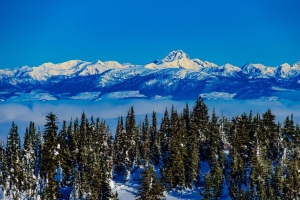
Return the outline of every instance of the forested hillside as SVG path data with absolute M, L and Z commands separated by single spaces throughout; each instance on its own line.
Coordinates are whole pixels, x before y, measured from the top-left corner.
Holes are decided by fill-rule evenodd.
M 198 188 L 203 199 L 300 199 L 300 126 L 293 121 L 293 115 L 287 116 L 283 122 L 276 122 L 274 114 L 269 110 L 263 114 L 245 113 L 230 119 L 225 116 L 217 116 L 214 110 L 209 111 L 203 100 L 200 96 L 191 109 L 188 105 L 182 110 L 166 109 L 162 119 L 157 119 L 155 110 L 151 115 L 146 115 L 142 122 L 137 122 L 135 118 L 134 105 L 128 110 L 127 116 L 119 116 L 116 132 L 112 134 L 104 120 L 83 114 L 80 120 L 70 118 L 70 122 L 60 121 L 52 111 L 46 117 L 46 122 L 42 131 L 31 121 L 25 133 L 24 140 L 20 138 L 17 125 L 13 122 L 11 128 L 8 132 L 7 141 L 0 144 L 0 199 L 118 199 L 118 192 L 113 188 L 117 177 L 122 177 L 121 181 L 125 184 L 132 181 L 132 175 L 138 170 L 142 171 L 138 179 L 139 186 L 135 198 L 140 199 L 163 199 L 172 190 L 181 191 Z

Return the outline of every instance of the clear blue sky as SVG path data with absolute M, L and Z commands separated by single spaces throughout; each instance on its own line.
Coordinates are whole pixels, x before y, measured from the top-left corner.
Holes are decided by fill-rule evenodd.
M 187 53 L 190 57 L 213 62 L 219 65 L 230 63 L 237 66 L 241 66 L 247 63 L 260 63 L 270 66 L 274 66 L 287 62 L 292 64 L 300 60 L 300 0 L 256 0 L 231 0 L 153 0 L 149 1 L 135 0 L 89 0 L 85 1 L 49 0 L 45 1 L 19 0 L 14 1 L 8 0 L 0 0 L 0 68 L 15 68 L 23 65 L 36 66 L 46 62 L 58 63 L 73 59 L 92 61 L 100 60 L 104 61 L 115 60 L 121 63 L 128 62 L 136 64 L 144 64 L 165 57 L 170 51 L 181 49 Z

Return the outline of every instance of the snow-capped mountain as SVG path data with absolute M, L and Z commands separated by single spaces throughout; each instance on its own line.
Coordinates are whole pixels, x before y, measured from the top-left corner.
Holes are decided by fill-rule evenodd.
M 181 50 L 177 50 L 179 51 L 173 51 L 168 54 L 165 58 L 161 60 L 157 60 L 149 64 L 145 65 L 145 68 L 150 69 L 154 69 L 154 70 L 158 69 L 175 68 L 180 68 L 195 71 L 200 71 L 205 68 L 209 69 L 210 68 L 215 68 L 219 67 L 216 64 L 212 63 L 206 61 L 204 62 L 198 59 L 189 59 L 189 57 L 186 53 Z
M 243 73 L 248 75 L 249 78 L 269 78 L 274 76 L 276 68 L 268 67 L 265 66 L 261 64 L 254 64 L 251 63 L 244 65 L 242 68 Z
M 277 68 L 275 72 L 278 77 L 285 78 L 292 78 L 298 76 L 299 76 L 300 72 L 300 62 L 295 63 L 293 66 L 288 65 L 290 64 L 285 63 L 281 65 Z
M 193 100 L 201 95 L 205 98 L 244 99 L 269 98 L 271 99 L 282 98 L 282 93 L 300 90 L 300 62 L 290 65 L 286 63 L 273 67 L 250 63 L 240 67 L 234 66 L 228 63 L 224 65 L 219 66 L 211 62 L 205 61 L 195 58 L 191 59 L 185 52 L 180 50 L 170 52 L 166 57 L 160 60 L 156 60 L 145 65 L 136 65 L 128 63 L 121 64 L 116 61 L 111 61 L 103 62 L 99 60 L 95 62 L 90 62 L 78 60 L 72 60 L 57 64 L 51 63 L 45 63 L 39 66 L 32 67 L 24 66 L 14 69 L 0 69 L 0 100 L 5 101 L 42 100 L 77 99 L 100 100 L 103 98 L 171 98 L 180 100 L 187 99 Z

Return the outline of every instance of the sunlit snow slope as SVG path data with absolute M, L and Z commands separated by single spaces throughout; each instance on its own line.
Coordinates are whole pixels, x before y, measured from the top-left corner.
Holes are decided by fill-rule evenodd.
M 138 65 L 127 63 L 121 64 L 116 61 L 111 61 L 103 62 L 99 60 L 95 62 L 90 62 L 78 60 L 72 60 L 57 64 L 49 63 L 45 63 L 39 66 L 32 67 L 24 66 L 14 69 L 4 69 L 0 70 L 0 101 L 7 101 L 50 100 L 73 99 L 101 100 L 106 98 L 111 99 L 142 98 L 150 99 L 163 98 L 170 98 L 176 100 L 192 100 L 201 95 L 205 98 L 216 99 L 269 99 L 274 100 L 282 98 L 289 98 L 300 91 L 300 62 L 290 65 L 286 63 L 273 67 L 249 63 L 240 67 L 234 66 L 228 63 L 219 66 L 211 62 L 205 61 L 195 58 L 191 59 L 185 52 L 179 50 L 170 52 L 165 58 L 148 63 L 144 65 Z

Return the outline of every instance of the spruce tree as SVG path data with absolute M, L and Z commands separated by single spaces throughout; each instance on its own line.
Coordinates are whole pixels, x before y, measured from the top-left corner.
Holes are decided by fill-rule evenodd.
M 64 184 L 65 183 L 63 183 L 65 179 L 63 171 L 63 167 L 62 169 L 61 165 L 59 161 L 58 164 L 55 174 L 54 179 L 56 183 L 59 190 L 59 191 L 63 188 Z M 61 197 L 61 195 L 59 192 L 59 196 Z
M 208 136 L 207 129 L 209 120 L 208 109 L 204 102 L 204 101 L 200 95 L 196 102 L 194 107 L 193 107 L 191 119 L 191 124 L 190 128 L 191 132 L 190 134 L 195 135 L 191 137 L 196 137 L 199 142 L 198 145 L 198 152 L 200 156 L 200 160 L 206 161 L 207 160 L 208 152 L 207 154 L 208 148 L 208 141 L 207 139 L 209 135 Z
M 24 185 L 26 193 L 28 198 L 34 198 L 35 196 L 37 185 L 36 178 L 34 174 L 35 165 L 37 157 L 35 156 L 36 146 L 35 141 L 36 143 L 36 130 L 33 122 L 30 122 L 30 124 L 29 129 L 26 129 L 25 137 L 24 142 L 24 156 L 23 160 L 24 164 L 25 176 Z
M 164 196 L 163 192 L 163 188 L 154 172 L 154 170 L 153 166 L 151 166 L 147 168 L 141 173 L 141 178 L 139 181 L 140 186 L 139 186 L 138 190 L 138 194 L 136 195 L 136 199 L 143 200 L 158 200 L 163 198 Z
M 98 157 L 95 152 L 93 155 L 93 169 L 91 173 L 92 175 L 90 180 L 91 184 L 91 197 L 94 199 L 100 199 L 101 185 L 101 171 L 99 155 Z
M 13 122 L 9 133 L 7 139 L 6 158 L 8 174 L 9 174 L 8 183 L 9 183 L 8 187 L 9 191 L 10 191 L 15 194 L 19 192 L 20 191 L 24 191 L 24 184 L 25 175 L 24 168 L 24 163 L 22 155 L 22 151 L 20 143 L 20 137 L 18 133 L 18 128 Z
M 44 127 L 44 142 L 42 152 L 42 173 L 43 177 L 45 180 L 45 187 L 43 197 L 45 199 L 56 199 L 59 197 L 59 193 L 58 189 L 57 184 L 54 180 L 56 169 L 58 165 L 58 159 L 57 157 L 58 153 L 57 148 L 57 135 L 58 125 L 57 127 L 58 120 L 56 116 L 56 115 L 51 112 L 46 116 L 46 123 Z
M 265 147 L 260 144 L 258 141 L 257 146 L 253 148 L 253 151 L 251 159 L 251 165 L 250 165 L 252 170 L 250 175 L 249 186 L 249 193 L 251 198 L 254 199 L 267 199 L 268 193 L 269 192 L 270 193 L 271 188 L 267 188 L 269 187 L 271 183 L 269 179 L 271 178 L 272 171 L 270 167 L 271 165 L 271 161 L 264 156 L 264 152 L 266 152 Z M 272 193 L 273 196 L 273 190 L 271 193 Z
M 167 184 L 172 188 L 178 187 L 180 188 L 184 188 L 185 186 L 185 173 L 184 158 L 186 155 L 185 147 L 183 139 L 183 131 L 181 122 L 180 118 L 172 106 L 171 123 L 170 140 L 169 138 L 170 146 L 170 152 L 169 159 L 165 168 L 166 169 L 166 173 L 172 175 L 170 176 L 172 177 L 168 176 Z
M 70 153 L 70 158 L 69 158 L 72 164 L 71 165 L 72 167 L 75 166 L 78 148 L 78 144 L 76 138 L 74 125 L 72 119 L 71 119 L 69 124 L 67 128 L 67 135 L 68 140 L 67 142 Z M 78 131 L 78 128 L 77 129 Z
M 123 121 L 122 116 L 118 118 L 118 121 L 116 129 L 114 144 L 114 160 L 115 172 L 117 175 L 124 174 L 126 169 L 125 168 L 126 151 L 125 153 L 126 138 L 125 131 L 123 125 Z
M 171 129 L 170 131 L 170 121 L 168 111 L 168 110 L 166 107 L 164 114 L 164 116 L 162 120 L 160 130 L 158 134 L 159 142 L 160 140 L 161 154 L 162 164 L 165 168 L 168 164 L 168 162 L 170 154 L 170 143 L 169 141 Z
M 36 177 L 40 177 L 41 175 L 41 170 L 42 154 L 42 145 L 43 147 L 42 135 L 39 128 L 38 129 L 38 130 L 35 136 L 35 153 L 34 151 L 35 158 L 34 169 L 34 173 Z
M 300 159 L 299 152 L 295 151 L 297 152 L 294 152 L 293 158 L 289 161 L 287 169 L 287 176 L 284 185 L 284 197 L 287 199 L 299 199 L 300 197 L 300 189 L 299 191 L 300 185 L 300 175 L 299 171 L 300 167 Z
M 262 131 L 262 135 L 264 135 L 266 136 L 261 139 L 262 145 L 266 146 L 267 150 L 267 155 L 270 160 L 272 160 L 277 161 L 278 157 L 277 148 L 277 142 L 278 134 L 276 130 L 275 115 L 273 114 L 272 113 L 270 109 L 269 108 L 267 112 L 263 114 L 262 119 L 262 124 L 263 126 Z
M 109 180 L 110 182 L 110 173 L 111 172 L 107 171 L 107 164 L 104 160 L 100 158 L 100 183 L 101 187 L 100 194 L 100 198 L 98 199 L 103 199 L 103 200 L 107 199 L 107 200 L 111 198 L 113 196 L 110 185 Z
M 213 182 L 213 180 L 210 173 L 207 173 L 205 176 L 205 182 L 204 193 L 202 194 L 205 200 L 213 199 L 214 195 L 212 186 Z
M 276 168 L 275 171 L 272 182 L 272 186 L 274 193 L 276 199 L 283 199 L 284 194 L 283 191 L 284 183 L 283 170 L 282 165 L 282 161 L 281 159 L 278 163 Z
M 151 159 L 151 163 L 153 163 L 155 165 L 159 165 L 161 160 L 161 140 L 160 142 L 161 137 L 159 137 L 159 134 L 157 125 L 157 121 L 156 112 L 153 111 L 152 116 L 152 124 L 150 128 L 151 138 L 151 145 L 150 149 Z
M 35 199 L 41 198 L 41 197 L 43 194 L 43 187 L 44 181 L 42 178 L 42 150 L 43 142 L 42 135 L 39 127 L 38 129 L 35 136 L 35 153 L 34 151 L 35 157 L 34 170 L 34 174 L 36 178 L 36 186 Z
M 94 153 L 93 156 L 93 160 L 94 160 L 91 179 L 91 198 L 94 199 L 109 199 L 113 196 L 109 182 L 110 178 L 110 172 L 108 172 L 107 163 L 104 159 Z
M 188 180 L 187 181 L 189 184 L 194 182 L 199 183 L 200 177 L 202 177 L 201 166 L 203 162 L 207 161 L 208 157 L 208 137 L 209 139 L 208 130 L 208 126 L 209 120 L 208 109 L 203 100 L 201 96 L 199 96 L 195 103 L 194 107 L 193 107 L 191 116 L 190 121 L 190 127 L 187 138 L 187 151 L 189 155 L 190 160 L 188 161 L 190 167 L 187 168 L 188 171 L 187 176 Z
M 63 124 L 63 126 L 57 137 L 57 142 L 59 147 L 58 152 L 59 153 L 57 157 L 63 172 L 64 172 L 64 179 L 62 183 L 64 185 L 66 185 L 68 182 L 72 173 L 72 166 L 73 162 L 71 154 L 69 147 L 69 144 L 68 144 L 70 141 L 69 135 L 67 129 L 66 121 L 64 119 Z
M 80 128 L 79 126 L 78 145 L 78 169 L 80 176 L 79 193 L 79 197 L 82 198 L 86 198 L 90 191 L 89 177 L 88 164 L 89 155 L 88 148 L 87 125 L 88 124 L 85 113 L 83 112 L 81 117 Z
M 76 200 L 81 198 L 79 196 L 80 180 L 80 172 L 78 170 L 78 164 L 76 164 L 73 169 L 73 174 L 72 174 L 74 178 L 73 179 L 72 186 L 72 190 L 70 194 L 70 198 L 68 199 L 72 200 Z
M 7 167 L 6 150 L 4 146 L 4 142 L 2 140 L 0 143 L 0 185 L 2 185 L 4 190 L 5 188 L 6 190 L 7 184 L 7 178 L 8 174 Z
M 141 125 L 137 126 L 136 129 L 137 131 L 134 137 L 135 151 L 135 158 L 132 168 L 133 166 L 135 171 L 140 165 L 142 161 L 141 155 L 142 149 L 142 144 L 141 139 L 142 133 L 142 129 Z M 147 154 L 150 155 L 150 153 Z M 148 162 L 149 164 L 149 161 Z
M 245 180 L 244 173 L 244 162 L 240 154 L 231 154 L 231 162 L 230 181 L 229 191 L 231 199 L 241 199 L 242 195 L 244 192 L 244 190 L 242 188 L 243 183 L 245 183 L 244 178 Z
M 129 110 L 127 115 L 126 118 L 126 124 L 125 126 L 127 138 L 126 139 L 126 147 L 128 148 L 128 152 L 129 166 L 127 166 L 127 170 L 131 170 L 132 166 L 133 168 L 136 160 L 136 142 L 135 140 L 138 133 L 136 125 L 134 107 L 133 109 L 133 105 Z
M 145 119 L 142 125 L 141 145 L 141 156 L 143 160 L 145 168 L 146 167 L 149 165 L 150 158 L 151 140 L 150 130 L 148 116 L 146 113 Z
M 191 131 L 190 113 L 189 112 L 188 104 L 186 104 L 186 106 L 183 111 L 182 125 L 184 126 L 183 135 L 184 133 L 184 144 L 185 142 L 187 156 L 184 157 L 185 161 L 184 160 L 185 166 L 185 174 L 186 186 L 192 188 L 193 184 L 197 183 L 198 167 L 199 160 L 198 147 L 197 134 L 194 133 L 196 132 Z

